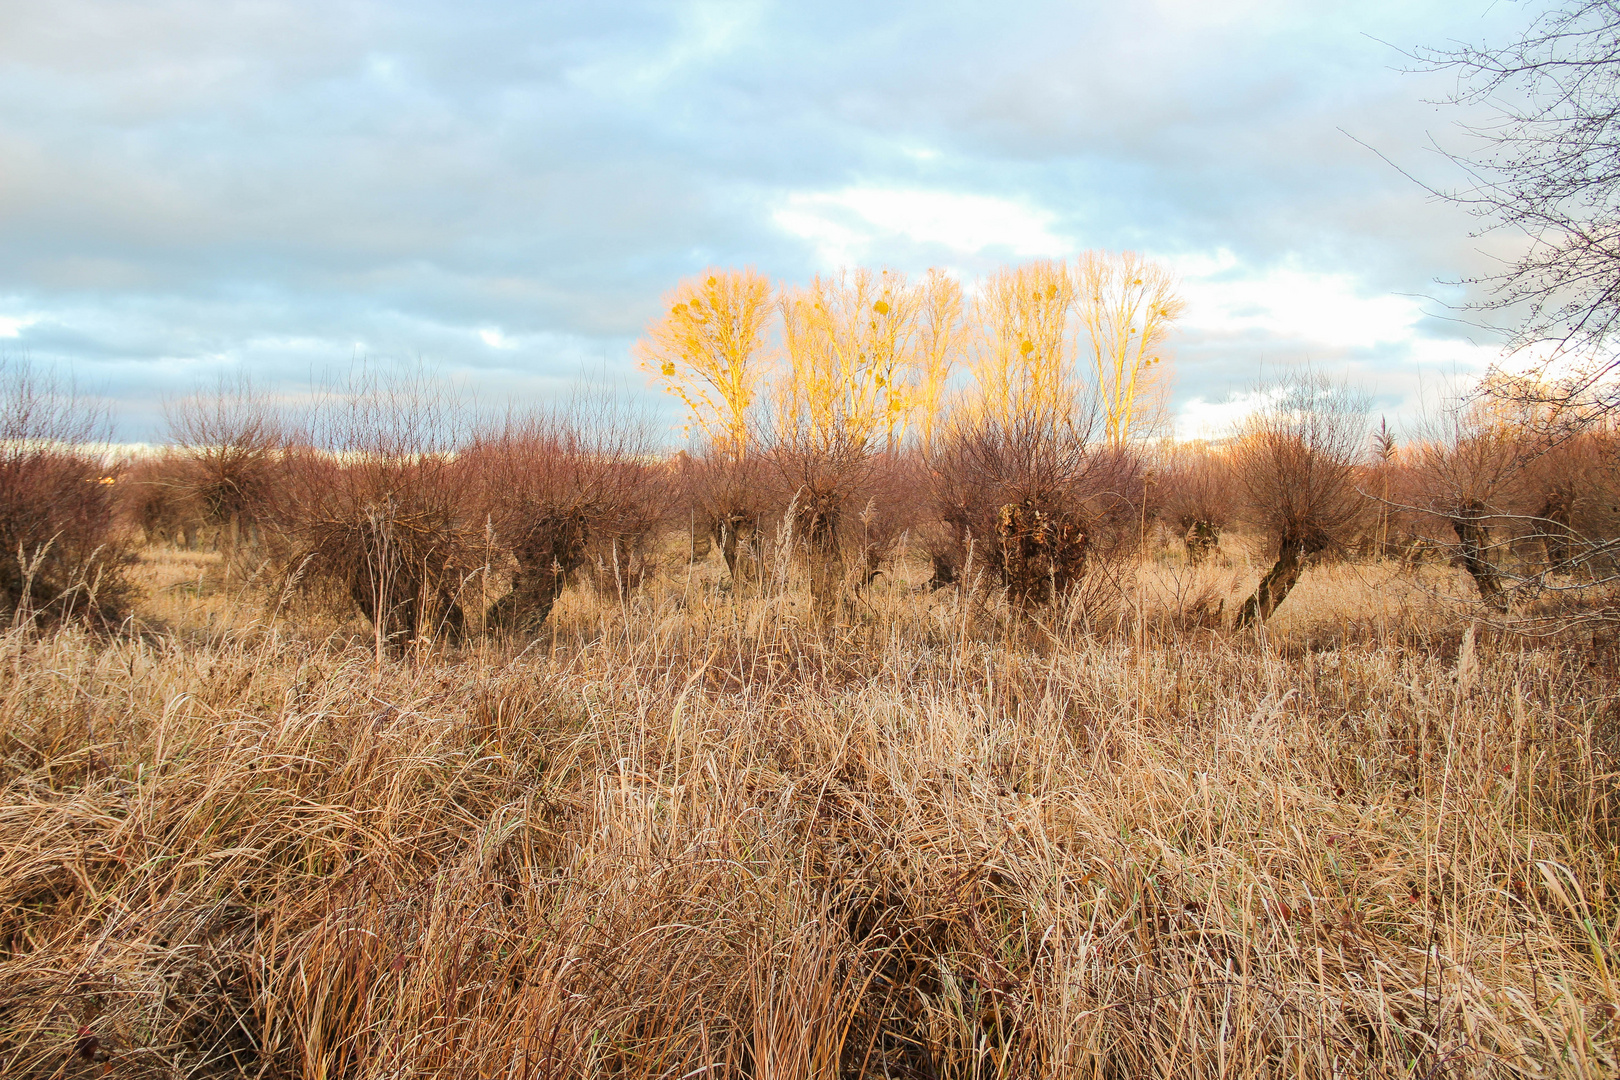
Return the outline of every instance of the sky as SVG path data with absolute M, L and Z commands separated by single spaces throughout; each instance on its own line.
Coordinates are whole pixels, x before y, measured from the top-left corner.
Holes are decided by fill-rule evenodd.
M 1449 283 L 1488 271 L 1513 245 L 1396 169 L 1443 188 L 1458 177 L 1433 144 L 1456 145 L 1461 108 L 1440 103 L 1455 87 L 1446 72 L 1414 72 L 1402 49 L 1512 39 L 1535 11 L 1511 0 L 1300 3 L 1295 0 L 845 3 L 358 0 L 0 0 L 0 356 L 55 370 L 111 405 L 122 440 L 161 438 L 163 402 L 237 374 L 288 395 L 361 364 L 426 366 L 491 402 L 547 401 L 583 380 L 617 386 L 678 420 L 675 406 L 647 388 L 630 349 L 670 288 L 710 266 L 749 266 L 788 284 L 846 265 L 952 269 L 966 281 L 998 265 L 1099 249 L 1144 251 L 1178 272 L 1189 307 L 1174 341 L 1176 427 L 1184 435 L 1213 433 L 1239 413 L 1261 381 L 1304 363 L 1367 390 L 1376 412 L 1410 420 L 1435 393 L 1496 359 L 1498 343 L 1454 310 L 1471 289 Z

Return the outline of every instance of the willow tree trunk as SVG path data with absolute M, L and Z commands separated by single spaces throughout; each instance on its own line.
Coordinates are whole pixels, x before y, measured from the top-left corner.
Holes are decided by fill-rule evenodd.
M 1565 569 L 1573 553 L 1574 533 L 1571 527 L 1574 501 L 1573 491 L 1561 486 L 1548 492 L 1538 513 L 1540 519 L 1539 528 L 1546 559 L 1546 568 L 1549 573 Z
M 840 599 L 845 576 L 845 564 L 838 536 L 838 530 L 841 508 L 835 493 L 806 494 L 801 492 L 795 515 L 795 529 L 803 545 L 813 610 L 819 620 L 834 616 Z
M 486 614 L 486 626 L 497 631 L 532 638 L 540 633 L 561 593 L 573 574 L 588 563 L 588 527 L 583 512 L 551 514 L 532 525 L 521 541 L 514 545 L 513 556 L 518 565 L 510 591 L 495 603 Z
M 1482 599 L 1492 609 L 1501 612 L 1507 611 L 1507 602 L 1501 576 L 1489 558 L 1489 532 L 1484 522 L 1485 508 L 1476 501 L 1462 505 L 1451 519 L 1451 525 L 1459 541 L 1459 556 L 1462 566 L 1475 582 Z
M 1210 522 L 1203 520 L 1194 520 L 1188 528 L 1184 538 L 1184 543 L 1189 563 L 1193 565 L 1200 565 L 1219 549 L 1219 530 Z
M 734 588 L 739 588 L 751 580 L 755 566 L 757 522 L 752 516 L 740 511 L 734 511 L 718 517 L 714 530 Z
M 1240 629 L 1267 621 L 1297 583 L 1304 570 L 1309 557 L 1321 551 L 1323 546 L 1304 539 L 1286 538 L 1281 544 L 1277 560 L 1258 585 L 1253 595 L 1246 600 L 1239 612 L 1235 626 Z

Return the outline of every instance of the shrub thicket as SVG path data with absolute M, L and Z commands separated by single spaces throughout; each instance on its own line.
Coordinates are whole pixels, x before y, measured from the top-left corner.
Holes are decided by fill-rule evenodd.
M 93 410 L 69 392 L 20 365 L 0 364 L 0 616 L 13 620 L 83 618 L 107 624 L 121 619 L 131 595 L 125 572 L 131 557 L 127 530 L 115 494 L 116 475 L 105 466 L 91 444 L 105 439 L 104 425 Z

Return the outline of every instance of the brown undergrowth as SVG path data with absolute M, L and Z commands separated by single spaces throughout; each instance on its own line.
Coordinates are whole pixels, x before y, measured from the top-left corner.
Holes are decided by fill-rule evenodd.
M 152 586 L 170 630 L 97 640 L 74 628 L 0 640 L 0 1068 L 9 1076 L 526 1077 L 1612 1076 L 1617 1032 L 1614 758 L 1620 697 L 1613 659 L 1583 643 L 1524 644 L 1471 633 L 1451 652 L 1406 646 L 1415 616 L 1322 650 L 1296 646 L 1363 600 L 1349 571 L 1265 635 L 1233 635 L 1176 615 L 1169 586 L 1122 600 L 1115 626 L 1006 635 L 973 596 L 880 582 L 849 624 L 827 626 L 794 594 L 737 597 L 701 574 L 625 595 L 564 594 L 551 636 L 525 649 L 485 642 L 380 661 L 362 638 L 309 636 L 274 607 Z

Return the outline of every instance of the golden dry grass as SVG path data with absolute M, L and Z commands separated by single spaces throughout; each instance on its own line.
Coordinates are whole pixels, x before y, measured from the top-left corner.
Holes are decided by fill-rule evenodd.
M 1259 573 L 1242 565 L 1189 572 L 1168 558 L 1142 569 L 1091 625 L 1015 634 L 958 596 L 888 583 L 841 626 L 817 629 L 794 591 L 738 601 L 701 572 L 674 574 L 622 604 L 574 591 L 558 606 L 555 635 L 525 650 L 495 644 L 378 662 L 361 627 L 318 623 L 294 603 L 219 581 L 210 556 L 148 553 L 146 631 L 98 641 L 70 630 L 0 639 L 0 1075 L 22 1077 L 819 1077 L 1612 1076 L 1617 1066 L 1615 756 L 1620 710 L 1613 646 L 1589 639 L 1536 644 L 1458 633 L 1418 582 L 1388 567 L 1348 564 L 1311 571 L 1264 638 L 1199 627 L 1175 598 L 1225 589 L 1229 613 Z

